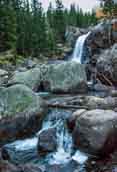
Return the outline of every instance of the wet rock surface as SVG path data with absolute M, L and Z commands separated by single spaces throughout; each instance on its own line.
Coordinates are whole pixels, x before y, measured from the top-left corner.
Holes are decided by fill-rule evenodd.
M 38 145 L 37 147 L 39 155 L 43 155 L 49 153 L 47 152 L 52 152 L 56 151 L 57 145 L 57 139 L 56 132 L 56 128 L 49 128 L 51 129 L 44 130 L 40 133 L 38 135 Z
M 5 118 L 0 120 L 0 146 L 1 146 L 9 142 L 12 142 L 18 139 L 21 139 L 26 138 L 31 136 L 36 132 L 41 129 L 42 122 L 43 116 L 39 116 L 42 114 L 36 113 L 38 114 L 33 114 L 34 113 L 30 114 L 21 114 L 17 115 L 14 117 L 7 117 Z
M 74 171 L 80 172 L 80 168 L 78 164 L 74 161 L 70 161 L 69 163 L 63 164 L 55 164 L 47 166 L 46 172 L 65 172 L 69 171 L 70 172 L 76 172 Z M 82 169 L 82 172 L 84 172 L 86 171 Z
M 17 166 L 12 164 L 7 161 L 3 161 L 3 159 L 0 163 L 0 171 L 3 172 L 30 172 L 28 171 L 33 172 L 44 172 L 44 170 L 43 170 L 39 167 L 35 165 L 31 164 L 21 165 Z
M 78 164 L 74 161 L 70 161 L 69 163 L 62 165 L 64 164 L 57 164 L 49 165 L 45 167 L 41 166 L 43 167 L 36 166 L 38 165 L 31 164 L 19 165 L 17 166 L 12 164 L 7 161 L 2 160 L 0 163 L 0 168 L 1 172 L 30 172 L 28 171 L 33 172 L 68 172 L 66 171 L 72 172 L 76 172 L 77 169 L 77 172 L 80 172 L 81 171 L 80 168 Z M 85 172 L 85 170 L 84 170 L 81 172 Z
M 34 140 L 33 138 L 30 144 L 30 140 L 27 140 L 23 141 L 25 140 L 16 141 L 16 142 L 4 145 L 1 149 L 1 155 L 2 159 L 6 160 L 14 164 L 20 164 L 18 165 L 23 164 L 21 165 L 28 163 L 33 163 L 35 161 L 40 159 L 40 158 L 37 151 L 37 142 L 36 137 Z
M 20 172 L 20 170 L 18 170 L 18 168 L 14 165 L 10 163 L 7 161 L 1 161 L 0 164 L 0 171 L 3 172 Z

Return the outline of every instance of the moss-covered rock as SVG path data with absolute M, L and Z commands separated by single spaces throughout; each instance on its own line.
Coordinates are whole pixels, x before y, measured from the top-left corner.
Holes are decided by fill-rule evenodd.
M 27 113 L 35 113 L 40 111 L 41 110 L 42 110 L 43 101 L 42 100 L 39 96 L 37 96 L 33 93 L 31 89 L 24 85 L 15 85 L 8 88 L 0 88 L 0 108 L 4 110 L 1 111 L 1 114 L 6 115 L 11 115 L 22 112 Z
M 86 80 L 86 76 L 84 66 L 76 62 L 61 62 L 63 63 L 55 64 L 50 64 L 40 65 L 33 69 L 29 70 L 25 72 L 15 72 L 15 73 L 12 79 L 9 83 L 22 83 L 28 86 L 32 89 L 35 89 L 39 90 L 43 88 L 43 90 L 53 92 L 65 92 L 63 93 L 72 92 L 86 92 L 87 88 Z
M 22 138 L 28 137 L 35 133 L 36 132 L 41 128 L 42 121 L 46 113 L 47 108 L 44 102 L 39 96 L 35 95 L 32 90 L 28 87 L 24 85 L 15 85 L 8 88 L 0 88 L 0 146 L 8 142 L 11 142 L 17 139 Z

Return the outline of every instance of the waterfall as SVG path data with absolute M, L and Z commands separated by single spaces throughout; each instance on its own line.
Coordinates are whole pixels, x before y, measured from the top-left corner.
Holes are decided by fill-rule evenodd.
M 59 110 L 57 109 L 55 110 L 50 111 L 43 122 L 42 129 L 32 138 L 25 139 L 23 140 L 19 140 L 12 143 L 8 144 L 4 146 L 5 150 L 7 150 L 8 154 L 9 155 L 12 162 L 15 163 L 24 163 L 31 162 L 39 164 L 42 162 L 43 165 L 43 163 L 50 164 L 65 164 L 70 162 L 73 160 L 79 164 L 81 164 L 82 171 L 84 167 L 83 163 L 84 164 L 88 158 L 87 155 L 86 155 L 78 150 L 74 152 L 73 149 L 72 136 L 68 131 L 66 123 L 66 118 L 71 115 L 71 111 L 69 111 Z M 37 150 L 38 137 L 37 136 L 44 130 L 46 130 L 50 128 L 55 128 L 56 130 L 57 138 L 57 142 L 58 144 L 57 149 L 55 152 L 49 153 L 41 159 L 38 157 Z
M 89 36 L 90 32 L 88 32 L 88 33 L 83 35 L 79 37 L 78 38 L 76 42 L 73 54 L 72 61 L 75 61 L 82 64 L 84 60 L 83 60 L 84 46 L 86 38 Z
M 57 137 L 58 147 L 56 152 L 50 154 L 45 158 L 47 158 L 49 163 L 51 164 L 55 163 L 56 164 L 63 164 L 69 162 L 71 160 L 72 146 L 72 136 L 69 134 L 65 124 L 66 123 L 65 116 L 69 114 L 71 112 L 67 111 L 65 112 L 60 110 L 59 112 L 57 109 L 49 113 L 43 124 L 43 127 L 41 128 L 45 129 L 52 128 L 56 128 Z M 60 116 L 62 115 L 63 117 Z

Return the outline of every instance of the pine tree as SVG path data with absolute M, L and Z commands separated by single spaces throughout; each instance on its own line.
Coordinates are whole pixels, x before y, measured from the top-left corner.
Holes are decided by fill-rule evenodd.
M 66 26 L 64 15 L 64 7 L 61 0 L 56 0 L 56 9 L 54 13 L 54 26 L 56 37 L 57 40 L 60 41 L 64 41 L 64 37 Z
M 9 1 L 0 1 L 0 51 L 6 51 L 4 50 L 14 49 L 15 51 L 16 45 L 16 41 L 17 37 L 16 30 L 16 14 L 11 2 Z
M 47 20 L 49 24 L 49 25 L 52 29 L 54 26 L 54 20 L 53 16 L 54 18 L 53 13 L 54 10 L 51 2 L 50 1 L 49 6 L 47 12 Z
M 69 10 L 66 8 L 65 7 L 64 14 L 64 19 L 66 27 L 68 26 L 70 22 L 69 21 Z
M 96 25 L 98 20 L 96 17 L 95 11 L 93 9 L 89 18 L 90 22 L 89 24 L 92 25 Z
M 101 5 L 103 8 L 104 13 L 108 16 L 113 16 L 116 8 L 117 8 L 117 3 L 113 0 L 101 0 L 102 4 L 101 2 Z
M 70 12 L 68 13 L 70 13 L 69 18 L 69 22 L 70 20 L 69 24 L 75 26 L 77 26 L 77 14 L 75 6 L 75 4 L 71 4 L 70 8 Z
M 47 47 L 49 54 L 53 54 L 56 50 L 56 39 L 54 25 L 54 12 L 55 12 L 51 2 L 50 1 L 49 6 L 47 12 L 47 31 L 48 29 L 47 34 Z
M 24 39 L 24 51 L 26 56 L 28 56 L 32 54 L 32 15 L 30 11 L 30 9 L 29 0 L 26 0 L 26 2 L 24 8 L 25 8 L 24 15 L 24 36 L 25 34 Z
M 51 54 L 50 55 L 54 53 L 56 50 L 56 43 L 55 36 L 52 29 L 48 27 L 47 41 L 47 53 Z
M 97 23 L 96 22 L 95 17 L 95 13 L 85 13 L 78 7 L 76 8 L 74 4 L 72 4 L 70 10 L 64 8 L 63 3 L 62 5 L 62 0 L 56 0 L 56 8 L 54 9 L 52 5 L 52 3 L 50 3 L 47 13 L 45 13 L 40 2 L 40 0 L 0 0 L 0 51 L 5 51 L 9 49 L 16 49 L 18 54 L 25 56 L 35 56 L 39 58 L 40 54 L 45 54 L 49 53 L 50 54 L 56 52 L 57 47 L 56 49 L 58 43 L 64 43 L 64 38 L 66 27 L 70 25 L 78 27 L 87 27 L 91 24 Z
M 77 22 L 77 27 L 81 26 L 80 25 L 80 19 L 81 21 L 80 17 L 79 6 L 77 6 L 76 14 Z
M 13 6 L 16 13 L 16 17 L 17 27 L 16 29 L 17 33 L 17 40 L 16 45 L 17 53 L 20 54 L 24 55 L 25 53 L 25 34 L 24 30 L 25 26 L 25 5 L 24 1 L 20 0 L 13 0 Z
M 47 47 L 46 48 L 47 44 L 46 29 L 45 15 L 43 11 L 42 5 L 39 1 L 38 3 L 38 0 L 33 0 L 33 8 L 32 6 L 33 12 L 33 23 L 32 34 L 32 38 L 33 54 L 35 56 L 39 56 L 40 54 L 40 53 L 44 52 Z

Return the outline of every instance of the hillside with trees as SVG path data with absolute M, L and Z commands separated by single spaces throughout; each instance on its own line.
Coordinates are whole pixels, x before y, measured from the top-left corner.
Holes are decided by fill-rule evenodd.
M 56 7 L 54 8 L 52 3 L 51 2 L 49 6 L 47 12 L 42 8 L 42 4 L 37 0 L 1 0 L 0 3 L 0 52 L 6 51 L 12 49 L 16 54 L 21 55 L 26 57 L 30 56 L 40 58 L 38 57 L 42 54 L 46 54 L 45 55 L 56 53 L 57 47 L 56 48 L 57 43 L 64 43 L 65 39 L 64 35 L 65 35 L 66 26 L 70 25 L 78 27 L 88 27 L 88 26 L 96 24 L 96 20 L 94 11 L 90 12 L 85 12 L 85 13 L 78 7 L 76 8 L 74 4 L 71 4 L 70 10 L 64 8 L 64 7 L 61 0 L 56 0 Z

